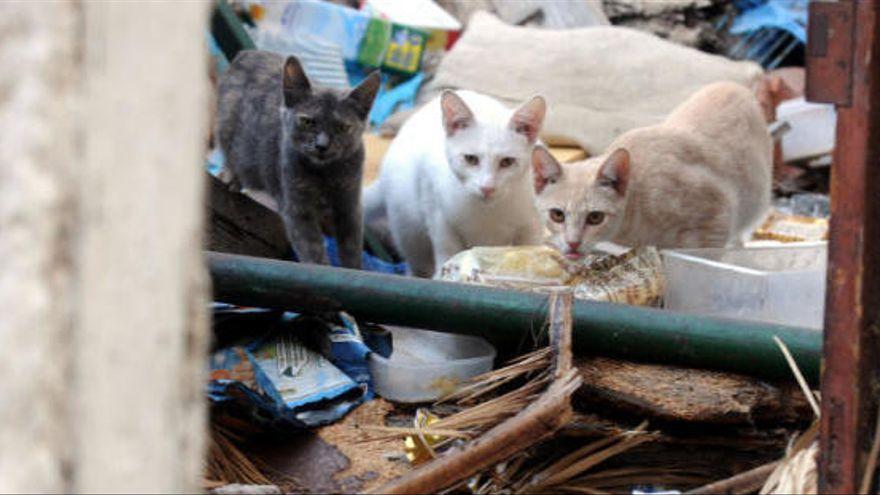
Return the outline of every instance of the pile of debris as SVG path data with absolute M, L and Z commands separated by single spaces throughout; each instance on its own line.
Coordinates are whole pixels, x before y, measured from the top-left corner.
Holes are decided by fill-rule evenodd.
M 440 278 L 488 291 L 504 289 L 540 298 L 540 311 L 506 343 L 483 353 L 456 355 L 438 337 L 414 352 L 432 356 L 454 371 L 460 360 L 489 366 L 480 372 L 422 375 L 419 366 L 393 368 L 392 354 L 416 347 L 395 335 L 431 332 L 372 324 L 389 320 L 363 317 L 325 293 L 297 290 L 294 308 L 269 293 L 281 283 L 285 261 L 257 271 L 277 278 L 262 284 L 215 283 L 218 303 L 214 307 L 214 345 L 208 394 L 212 404 L 212 440 L 205 469 L 205 488 L 216 493 L 344 492 L 605 493 L 669 490 L 782 493 L 788 490 L 815 491 L 816 398 L 784 344 L 776 355 L 763 348 L 762 359 L 783 363 L 787 376 L 757 377 L 735 372 L 627 360 L 629 348 L 607 351 L 630 326 L 612 329 L 606 348 L 572 347 L 573 307 L 584 301 L 673 308 L 673 298 L 663 299 L 674 280 L 662 255 L 652 247 L 605 255 L 572 264 L 547 248 L 477 248 L 460 253 L 442 267 Z M 536 79 L 555 105 L 544 128 L 548 145 L 577 146 L 578 156 L 601 152 L 614 137 L 631 128 L 653 123 L 698 87 L 721 78 L 755 86 L 775 138 L 775 210 L 753 235 L 757 243 L 807 243 L 798 268 L 810 288 L 824 286 L 824 243 L 828 230 L 828 180 L 835 125 L 833 108 L 804 102 L 803 69 L 763 70 L 797 55 L 798 34 L 781 34 L 757 22 L 743 32 L 742 14 L 775 2 L 604 0 L 561 2 L 478 0 L 418 0 L 427 9 L 408 9 L 390 0 L 270 2 L 249 0 L 221 5 L 211 43 L 219 66 L 240 47 L 261 47 L 299 56 L 312 77 L 325 86 L 344 87 L 375 67 L 383 72 L 383 84 L 369 121 L 392 130 L 407 116 L 406 110 L 448 88 L 470 88 L 512 100 L 533 94 Z M 270 210 L 211 177 L 210 200 L 211 226 L 209 250 L 280 260 L 289 259 L 291 250 L 280 221 Z M 708 281 L 759 263 L 733 250 L 708 254 L 680 253 L 695 301 L 697 270 Z M 682 68 L 648 88 L 607 83 L 629 77 L 634 69 L 617 63 L 624 48 L 642 69 Z M 368 232 L 365 269 L 400 274 L 403 269 Z M 687 308 L 704 315 L 738 316 L 760 310 L 732 306 Z M 683 335 L 666 352 L 693 355 L 700 344 Z M 769 296 L 747 297 L 728 292 L 724 304 L 765 304 Z M 759 283 L 791 267 L 779 265 L 741 284 Z M 383 306 L 365 283 L 359 286 L 368 305 Z M 558 44 L 557 29 L 571 29 L 572 47 Z M 818 351 L 809 355 L 808 380 L 815 381 Z M 818 334 L 799 329 L 806 345 L 818 342 Z M 231 26 L 230 16 L 252 21 L 246 28 Z M 566 65 L 565 78 L 544 77 L 560 69 L 560 60 Z M 246 296 L 224 300 L 231 285 Z M 222 159 L 213 154 L 208 168 L 216 172 Z M 490 371 L 496 353 L 507 366 Z M 614 24 L 657 35 L 613 29 Z M 377 361 L 393 371 L 380 375 Z M 531 49 L 529 60 L 514 60 Z M 509 317 L 500 310 L 490 318 Z

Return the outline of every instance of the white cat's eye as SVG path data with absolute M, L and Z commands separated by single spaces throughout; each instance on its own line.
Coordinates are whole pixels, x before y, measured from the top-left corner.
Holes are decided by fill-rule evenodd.
M 315 120 L 312 118 L 301 114 L 298 118 L 298 125 L 305 129 L 312 129 L 315 125 Z
M 501 159 L 499 163 L 499 167 L 502 168 L 507 168 L 512 166 L 516 163 L 516 159 L 511 157 L 506 157 L 502 159 Z
M 479 164 L 479 157 L 475 155 L 470 154 L 466 154 L 465 156 L 464 154 L 464 159 L 467 164 L 473 166 L 475 166 Z
M 560 209 L 555 208 L 549 210 L 549 216 L 551 220 L 557 223 L 562 223 L 565 219 L 565 213 Z
M 604 219 L 605 215 L 602 211 L 592 211 L 587 214 L 586 220 L 587 225 L 597 225 L 602 223 Z

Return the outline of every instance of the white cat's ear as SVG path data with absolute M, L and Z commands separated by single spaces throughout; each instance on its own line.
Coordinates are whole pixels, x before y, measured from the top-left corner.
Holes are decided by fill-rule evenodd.
M 598 174 L 598 182 L 600 185 L 613 188 L 620 196 L 624 195 L 629 181 L 630 155 L 626 149 L 618 148 L 609 156 L 600 168 Z
M 526 136 L 530 143 L 535 142 L 542 126 L 546 113 L 546 103 L 543 97 L 539 96 L 535 96 L 516 110 L 510 120 L 509 127 L 516 132 Z
M 443 122 L 447 136 L 451 136 L 456 132 L 471 126 L 474 122 L 474 115 L 458 94 L 448 90 L 442 93 L 440 102 L 442 110 Z
M 296 57 L 291 56 L 286 59 L 283 71 L 283 84 L 284 102 L 287 107 L 291 107 L 311 93 L 311 86 L 309 81 L 302 66 Z
M 346 96 L 346 100 L 352 105 L 360 118 L 365 119 L 369 113 L 376 95 L 379 89 L 381 79 L 379 70 L 374 70 L 356 87 Z
M 554 158 L 546 148 L 542 146 L 535 146 L 532 152 L 532 162 L 535 192 L 539 195 L 548 183 L 555 183 L 562 175 L 562 168 L 558 161 Z

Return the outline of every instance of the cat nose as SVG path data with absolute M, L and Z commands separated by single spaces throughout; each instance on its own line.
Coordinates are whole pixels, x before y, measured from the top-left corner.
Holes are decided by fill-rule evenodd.
M 329 137 L 324 133 L 320 133 L 317 137 L 315 144 L 316 149 L 321 152 L 326 151 L 329 147 Z
M 489 198 L 493 195 L 495 191 L 495 187 L 483 186 L 479 188 L 481 192 L 485 198 Z
M 571 251 L 577 251 L 581 244 L 581 242 L 579 241 L 575 241 L 573 242 L 569 241 L 567 243 Z

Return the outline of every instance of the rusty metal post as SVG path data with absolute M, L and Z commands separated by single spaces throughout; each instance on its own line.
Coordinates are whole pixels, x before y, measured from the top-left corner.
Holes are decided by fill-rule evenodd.
M 807 98 L 813 101 L 835 103 L 839 111 L 831 183 L 832 202 L 824 349 L 825 368 L 822 378 L 822 407 L 819 472 L 819 493 L 857 493 L 860 489 L 868 452 L 873 435 L 878 402 L 878 312 L 880 308 L 880 136 L 880 21 L 878 2 L 865 0 L 856 2 L 811 3 L 807 65 Z

